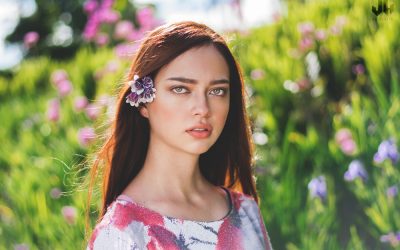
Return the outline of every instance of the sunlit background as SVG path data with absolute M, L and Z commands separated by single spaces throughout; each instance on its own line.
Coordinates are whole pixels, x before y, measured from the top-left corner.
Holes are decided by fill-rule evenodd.
M 400 3 L 394 1 L 362 0 L 265 0 L 140 1 L 112 0 L 0 0 L 0 249 L 82 249 L 86 246 L 85 215 L 90 156 L 101 144 L 114 111 L 116 89 L 122 84 L 131 59 L 146 32 L 166 22 L 192 20 L 205 23 L 224 35 L 242 68 L 247 95 L 246 99 L 252 125 L 253 140 L 256 146 L 254 173 L 260 198 L 260 207 L 274 249 L 400 249 L 400 159 L 398 146 L 400 126 Z M 98 214 L 100 189 L 96 188 L 91 206 L 90 221 L 93 227 Z

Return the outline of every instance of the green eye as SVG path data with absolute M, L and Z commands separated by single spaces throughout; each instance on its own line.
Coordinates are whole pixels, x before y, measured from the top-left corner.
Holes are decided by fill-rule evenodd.
M 188 92 L 186 88 L 182 87 L 175 87 L 171 90 L 175 93 L 178 93 L 179 94 Z
M 211 90 L 211 94 L 218 96 L 224 96 L 226 93 L 226 89 L 220 88 L 215 89 Z

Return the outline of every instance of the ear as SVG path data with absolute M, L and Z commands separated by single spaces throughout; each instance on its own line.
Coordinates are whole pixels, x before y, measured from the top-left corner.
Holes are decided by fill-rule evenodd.
M 148 118 L 148 111 L 146 106 L 140 106 L 139 109 L 140 114 L 144 117 L 147 118 Z

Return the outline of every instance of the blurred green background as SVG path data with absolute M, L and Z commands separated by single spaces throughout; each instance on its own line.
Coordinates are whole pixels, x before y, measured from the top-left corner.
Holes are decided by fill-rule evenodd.
M 224 33 L 243 70 L 248 96 L 247 101 L 252 123 L 254 141 L 257 146 L 255 172 L 261 203 L 261 209 L 274 249 L 400 249 L 400 168 L 398 147 L 400 124 L 400 3 L 393 1 L 344 0 L 338 1 L 319 0 L 281 2 L 284 10 L 274 15 L 273 22 L 260 27 L 228 31 Z M 161 23 L 154 15 L 156 5 L 145 6 L 122 0 L 52 1 L 37 0 L 37 10 L 33 15 L 23 18 L 6 40 L 21 44 L 26 57 L 18 66 L 0 71 L 0 184 L 0 249 L 81 249 L 85 247 L 85 214 L 87 190 L 88 155 L 99 146 L 113 112 L 116 90 L 122 84 L 131 56 L 143 34 Z M 100 194 L 97 188 L 92 205 L 91 224 L 95 223 Z M 54 37 L 54 26 L 68 37 Z

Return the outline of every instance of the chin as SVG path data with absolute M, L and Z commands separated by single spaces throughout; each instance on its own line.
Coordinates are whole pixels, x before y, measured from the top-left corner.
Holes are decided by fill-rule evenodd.
M 202 144 L 204 145 L 188 145 L 185 149 L 185 151 L 190 152 L 192 154 L 200 155 L 206 152 L 210 149 L 212 145 L 208 145 Z

